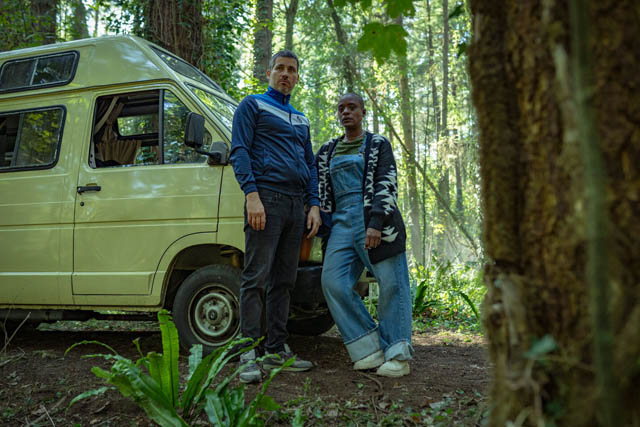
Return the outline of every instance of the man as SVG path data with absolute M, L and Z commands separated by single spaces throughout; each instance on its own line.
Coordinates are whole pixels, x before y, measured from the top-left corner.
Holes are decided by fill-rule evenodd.
M 265 352 L 275 356 L 265 358 L 263 365 L 267 370 L 277 367 L 293 355 L 286 342 L 288 335 L 286 328 L 289 313 L 290 291 L 295 285 L 301 241 L 306 225 L 308 238 L 314 237 L 321 223 L 319 207 L 315 161 L 312 149 L 308 119 L 289 104 L 290 95 L 299 79 L 299 60 L 293 52 L 284 50 L 273 55 L 266 73 L 270 86 L 265 94 L 247 96 L 239 105 L 233 117 L 231 159 L 236 178 L 245 194 L 245 260 L 240 293 L 240 321 L 241 335 L 256 340 L 262 336 L 263 301 L 265 306 L 266 331 Z M 247 365 L 239 375 L 242 382 L 259 382 L 263 376 L 256 362 L 257 353 L 254 349 L 241 355 L 241 364 Z M 314 364 L 298 358 L 289 370 L 302 371 L 310 369 Z M 305 220 L 304 204 L 311 206 Z
M 325 252 L 322 276 L 323 293 L 356 371 L 377 368 L 376 374 L 389 377 L 401 377 L 410 373 L 409 363 L 414 351 L 411 345 L 411 307 L 410 288 L 406 252 L 406 231 L 397 203 L 397 189 L 396 166 L 391 145 L 383 136 L 367 132 L 362 128 L 362 120 L 366 113 L 362 96 L 348 92 L 340 98 L 337 107 L 337 115 L 346 133 L 325 143 L 317 153 L 321 208 L 331 214 L 332 228 Z M 379 289 L 377 315 L 378 323 L 372 319 L 359 295 L 352 289 L 365 267 L 375 276 Z

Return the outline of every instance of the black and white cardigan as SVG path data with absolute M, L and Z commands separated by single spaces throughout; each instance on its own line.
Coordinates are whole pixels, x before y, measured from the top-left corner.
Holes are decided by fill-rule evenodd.
M 365 139 L 363 186 L 364 221 L 366 228 L 372 228 L 381 231 L 381 244 L 376 248 L 369 250 L 369 258 L 373 264 L 406 251 L 406 232 L 403 220 L 397 206 L 397 174 L 395 161 L 390 142 L 381 135 L 366 132 Z M 322 146 L 316 155 L 317 168 L 318 172 L 320 206 L 322 210 L 333 213 L 335 209 L 335 203 L 330 174 L 330 165 L 336 147 L 342 136 L 329 141 Z

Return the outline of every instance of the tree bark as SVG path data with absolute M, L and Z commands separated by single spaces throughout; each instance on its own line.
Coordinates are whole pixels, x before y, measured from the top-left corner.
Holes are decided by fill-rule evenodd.
M 424 263 L 424 257 L 422 240 L 422 234 L 420 224 L 421 201 L 417 186 L 416 171 L 416 146 L 413 136 L 411 114 L 412 109 L 409 82 L 408 64 L 406 57 L 399 57 L 399 64 L 401 109 L 403 136 L 404 145 L 406 149 L 403 153 L 403 160 L 405 172 L 407 178 L 408 196 L 410 209 L 409 210 L 411 249 L 416 263 Z M 401 15 L 395 20 L 398 25 L 403 25 L 403 19 Z
M 257 22 L 255 34 L 253 54 L 254 60 L 254 65 L 253 76 L 262 84 L 267 84 L 268 80 L 266 76 L 266 72 L 269 66 L 269 62 L 272 55 L 272 42 L 273 34 L 271 28 L 273 20 L 273 0 L 257 0 L 256 7 L 256 14 Z
M 336 11 L 332 0 L 327 0 L 327 2 L 331 15 L 333 21 L 337 39 L 342 49 L 341 53 L 343 66 L 343 75 L 346 85 L 346 92 L 353 92 L 355 87 L 353 73 L 356 68 L 354 63 L 349 53 L 349 49 L 347 45 L 347 37 L 346 33 L 342 27 L 340 18 Z
M 294 50 L 293 35 L 294 25 L 298 7 L 299 0 L 291 0 L 285 11 L 286 24 L 285 37 L 285 49 L 292 51 Z
M 640 79 L 637 41 L 640 35 L 636 2 L 632 0 L 580 2 L 591 23 L 586 43 L 593 58 L 593 84 L 587 85 L 587 97 L 594 110 L 593 119 L 580 112 L 575 63 L 567 64 L 566 57 L 578 47 L 568 45 L 572 29 L 566 2 L 504 0 L 492 2 L 471 0 L 474 34 L 468 51 L 474 103 L 478 114 L 486 263 L 484 278 L 487 288 L 483 317 L 492 365 L 491 426 L 560 424 L 569 426 L 632 425 L 640 418 L 640 398 L 635 387 L 639 382 L 640 324 L 640 247 L 634 239 L 640 234 Z M 591 121 L 600 137 L 595 143 L 603 161 L 603 178 L 589 183 L 588 173 L 594 166 L 582 160 L 584 133 L 579 132 L 585 121 Z M 589 234 L 589 208 L 594 196 L 585 197 L 585 183 L 591 191 L 598 183 L 603 184 L 603 197 L 608 229 L 605 239 Z M 588 253 L 595 247 L 603 251 L 609 264 L 607 277 L 599 279 L 597 288 L 587 287 Z M 610 323 L 611 344 L 594 351 L 603 324 Z M 609 396 L 618 393 L 617 408 L 612 419 Z M 603 386 L 608 369 L 618 390 Z M 605 317 L 593 327 L 592 312 L 603 312 Z M 549 344 L 544 351 L 537 345 L 545 336 Z M 594 298 L 598 287 L 605 290 L 604 297 Z M 602 355 L 612 360 L 603 367 Z
M 57 0 L 31 0 L 31 12 L 33 19 L 33 25 L 34 40 L 40 44 L 49 44 L 57 42 L 57 28 L 56 24 L 57 4 Z
M 151 0 L 146 11 L 148 15 L 146 31 L 146 35 L 149 39 L 200 69 L 203 51 L 202 34 L 202 0 L 184 0 L 179 3 L 172 0 Z
M 442 56 L 442 112 L 440 141 L 444 143 L 447 151 L 449 146 L 448 139 L 449 135 L 448 128 L 448 86 L 449 82 L 448 69 L 449 34 L 448 19 L 448 0 L 442 0 L 443 10 L 443 33 Z M 451 204 L 450 194 L 449 169 L 446 163 L 446 156 L 443 157 L 439 166 L 440 174 L 438 181 L 438 188 L 440 193 L 443 197 L 443 202 L 440 203 L 439 210 L 439 222 L 443 224 L 446 232 L 448 220 L 446 209 L 450 208 Z M 436 246 L 438 255 L 445 256 L 445 232 L 440 232 L 436 240 Z M 446 207 L 441 204 L 446 203 Z

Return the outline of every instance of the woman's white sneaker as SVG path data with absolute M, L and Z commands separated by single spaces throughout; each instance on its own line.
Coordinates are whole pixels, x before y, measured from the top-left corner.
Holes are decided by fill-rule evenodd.
M 410 370 L 408 361 L 404 360 L 397 360 L 393 359 L 386 362 L 380 366 L 376 372 L 377 375 L 388 377 L 399 377 L 404 376 L 409 374 Z
M 379 350 L 373 353 L 366 357 L 355 362 L 353 366 L 353 370 L 364 370 L 376 368 L 382 365 L 385 361 L 383 351 Z

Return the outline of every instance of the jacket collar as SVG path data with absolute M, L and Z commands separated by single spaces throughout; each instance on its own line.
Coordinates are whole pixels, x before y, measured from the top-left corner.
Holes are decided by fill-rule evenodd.
M 278 103 L 282 105 L 286 105 L 288 104 L 290 99 L 290 95 L 285 95 L 270 86 L 269 85 L 267 92 L 264 93 L 269 96 L 278 102 Z

